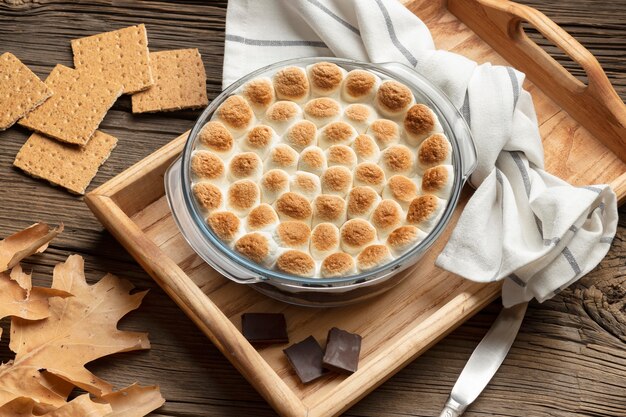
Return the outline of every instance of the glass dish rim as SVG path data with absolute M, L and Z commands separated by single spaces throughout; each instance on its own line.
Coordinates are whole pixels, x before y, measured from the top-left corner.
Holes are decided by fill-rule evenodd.
M 398 62 L 378 63 L 368 63 L 349 59 L 333 57 L 308 57 L 291 59 L 277 62 L 258 69 L 237 80 L 223 90 L 202 112 L 195 122 L 186 141 L 182 155 L 181 178 L 184 203 L 192 218 L 195 225 L 202 231 L 202 235 L 222 254 L 248 271 L 258 276 L 259 280 L 264 282 L 276 280 L 286 285 L 307 288 L 337 284 L 347 285 L 364 283 L 389 274 L 399 268 L 403 262 L 428 249 L 439 237 L 451 218 L 458 201 L 465 178 L 465 167 L 457 137 L 452 126 L 452 121 L 447 120 L 435 100 L 453 110 L 457 118 L 465 122 L 461 114 L 442 91 L 412 68 Z M 190 161 L 198 133 L 222 102 L 248 81 L 278 68 L 291 65 L 305 66 L 317 62 L 330 62 L 340 65 L 355 67 L 383 74 L 387 77 L 407 84 L 411 90 L 418 90 L 429 99 L 429 105 L 438 116 L 450 141 L 453 151 L 454 182 L 451 193 L 441 218 L 424 239 L 407 252 L 388 263 L 368 271 L 338 278 L 304 277 L 285 273 L 265 267 L 238 254 L 215 235 L 206 223 L 204 216 L 192 197 L 190 169 Z M 412 74 L 438 94 L 436 98 L 418 88 L 413 81 L 408 80 L 387 67 L 401 65 L 412 72 Z

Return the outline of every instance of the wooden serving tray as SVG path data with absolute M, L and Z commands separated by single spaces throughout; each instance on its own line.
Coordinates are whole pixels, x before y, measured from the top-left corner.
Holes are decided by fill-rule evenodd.
M 163 178 L 166 169 L 179 155 L 187 138 L 183 135 L 89 194 L 85 201 L 103 224 L 186 313 L 272 406 L 283 416 L 335 416 L 345 410 L 498 296 L 501 285 L 473 283 L 434 267 L 434 260 L 447 240 L 452 226 L 398 286 L 372 300 L 353 306 L 323 310 L 291 306 L 272 300 L 243 285 L 236 284 L 220 276 L 201 260 L 186 243 L 173 221 L 164 195 Z M 623 201 L 626 196 L 626 109 L 593 56 L 555 24 L 534 9 L 504 1 L 486 0 L 450 0 L 446 6 L 444 1 L 416 0 L 405 2 L 430 28 L 439 48 L 461 53 L 479 62 L 508 63 L 527 73 L 529 80 L 525 86 L 532 94 L 540 122 L 548 170 L 574 184 L 610 183 Z M 243 312 L 282 312 L 286 315 L 292 343 L 313 334 L 323 345 L 329 328 L 335 326 L 363 335 L 363 343 L 359 370 L 350 377 L 330 375 L 308 385 L 301 385 L 282 354 L 283 345 L 255 350 L 240 333 L 240 317 Z M 589 82 L 586 86 L 574 78 L 525 35 L 521 27 L 521 21 L 527 21 L 567 53 L 587 71 Z M 456 212 L 457 217 L 469 196 L 467 189 Z

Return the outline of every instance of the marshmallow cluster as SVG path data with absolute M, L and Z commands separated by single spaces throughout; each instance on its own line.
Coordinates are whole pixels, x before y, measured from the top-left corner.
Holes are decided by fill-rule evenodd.
M 449 199 L 454 180 L 450 144 L 435 113 L 426 105 L 417 103 L 411 89 L 401 83 L 364 70 L 347 71 L 333 63 L 321 62 L 305 67 L 294 66 L 281 68 L 270 77 L 260 77 L 249 81 L 223 102 L 200 132 L 191 159 L 192 192 L 212 231 L 236 252 L 265 267 L 304 277 L 343 277 L 380 267 L 401 256 L 424 239 L 439 221 Z

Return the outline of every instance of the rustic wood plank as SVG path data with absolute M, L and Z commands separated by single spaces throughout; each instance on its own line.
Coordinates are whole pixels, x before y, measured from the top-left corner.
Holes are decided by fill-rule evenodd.
M 139 288 L 151 288 L 142 308 L 123 321 L 122 328 L 151 331 L 152 350 L 125 354 L 95 362 L 89 368 L 120 387 L 136 381 L 160 384 L 168 403 L 152 416 L 274 416 L 274 412 L 171 300 L 156 285 L 98 223 L 80 199 L 29 177 L 10 167 L 14 157 L 29 133 L 18 126 L 0 134 L 0 237 L 40 220 L 51 222 L 65 221 L 66 230 L 46 254 L 33 257 L 26 265 L 34 270 L 36 284 L 48 282 L 53 265 L 74 252 L 86 257 L 87 277 L 92 282 L 108 271 L 130 278 Z M 531 305 L 520 336 L 497 377 L 466 415 L 549 416 L 593 415 L 622 416 L 626 414 L 626 397 L 615 395 L 626 386 L 626 309 L 623 302 L 626 295 L 626 210 L 622 209 L 618 237 L 605 261 L 594 272 L 547 303 Z M 220 91 L 225 2 L 184 1 L 175 3 L 164 1 L 122 2 L 93 1 L 78 4 L 64 1 L 0 1 L 0 52 L 13 51 L 42 78 L 58 63 L 71 65 L 70 39 L 142 22 L 147 23 L 151 50 L 198 47 L 205 63 L 210 98 Z M 495 302 L 348 411 L 346 416 L 436 416 L 462 366 L 499 311 Z M 626 96 L 626 19 L 621 2 L 523 0 L 547 14 L 585 45 L 600 61 L 623 100 Z M 120 138 L 120 144 L 96 178 L 91 188 L 101 184 L 192 126 L 197 111 L 137 116 L 130 114 L 130 101 L 127 97 L 120 99 L 106 117 L 101 129 Z M 576 76 L 581 72 L 539 36 L 530 34 Z M 11 358 L 6 339 L 0 343 L 0 362 Z

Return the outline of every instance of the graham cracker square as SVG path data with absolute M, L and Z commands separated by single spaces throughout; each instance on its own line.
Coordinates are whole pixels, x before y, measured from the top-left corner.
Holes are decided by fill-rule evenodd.
M 75 67 L 102 78 L 120 83 L 124 86 L 123 94 L 130 94 L 147 89 L 154 84 L 149 59 L 148 43 L 146 29 L 144 24 L 139 25 L 99 34 L 71 41 Z
M 204 66 L 198 49 L 183 49 L 150 53 L 150 60 L 156 84 L 149 89 L 132 96 L 132 113 L 138 113 L 164 111 L 171 111 L 190 108 L 198 108 L 208 106 L 208 100 L 206 90 L 206 75 Z
M 117 138 L 97 130 L 90 141 L 83 147 L 61 143 L 55 140 L 36 133 L 32 134 L 20 150 L 15 158 L 14 165 L 34 177 L 44 179 L 55 185 L 59 185 L 76 194 L 84 194 L 87 187 L 97 173 L 99 168 L 106 160 L 117 143 Z
M 12 54 L 8 52 L 0 55 L 0 131 L 7 129 L 26 114 L 41 104 L 52 95 L 52 91 L 25 65 L 16 57 Z
M 101 122 L 108 110 L 122 93 L 122 86 L 118 83 L 93 76 L 58 64 L 52 71 L 44 83 L 53 91 L 53 96 L 18 122 L 21 125 L 35 131 L 68 143 L 83 145 L 87 143 Z

